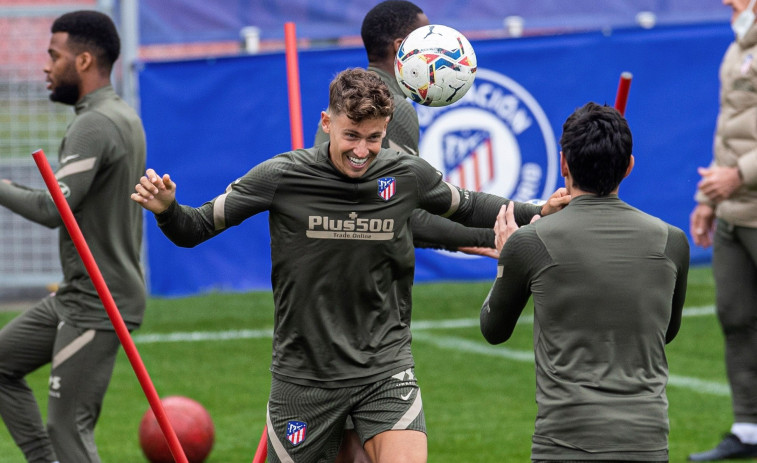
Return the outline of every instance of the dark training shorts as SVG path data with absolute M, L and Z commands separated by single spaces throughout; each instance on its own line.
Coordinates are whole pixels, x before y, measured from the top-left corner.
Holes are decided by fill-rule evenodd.
M 345 426 L 345 420 L 350 417 L 355 430 L 363 443 L 380 433 L 391 430 L 410 430 L 426 432 L 425 420 L 420 391 L 412 368 L 368 385 L 339 388 L 321 388 L 294 384 L 273 378 L 268 406 L 267 424 L 268 428 L 268 462 L 276 463 L 333 461 L 338 452 Z

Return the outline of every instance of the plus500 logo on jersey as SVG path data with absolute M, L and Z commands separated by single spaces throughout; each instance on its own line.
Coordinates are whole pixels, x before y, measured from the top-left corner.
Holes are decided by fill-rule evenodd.
M 344 218 L 337 218 L 326 216 L 308 216 L 308 229 L 306 233 L 306 237 L 320 239 L 344 239 L 367 240 L 391 240 L 394 236 L 394 219 L 368 218 L 360 218 L 356 212 L 351 212 Z
M 558 166 L 557 145 L 554 133 L 544 112 L 536 100 L 519 84 L 505 75 L 489 70 L 479 68 L 474 84 L 460 101 L 448 107 L 432 108 L 416 105 L 421 129 L 420 154 L 445 175 L 445 181 L 466 189 L 490 193 L 520 201 L 547 198 L 556 188 Z

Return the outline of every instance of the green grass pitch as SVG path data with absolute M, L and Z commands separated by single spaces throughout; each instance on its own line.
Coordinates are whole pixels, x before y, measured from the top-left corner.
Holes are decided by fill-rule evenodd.
M 429 437 L 429 461 L 436 463 L 528 462 L 535 413 L 532 350 L 532 325 L 526 320 L 516 329 L 512 339 L 501 346 L 488 346 L 478 331 L 479 308 L 489 289 L 489 283 L 448 283 L 444 284 L 417 284 L 414 290 L 413 349 L 417 364 L 416 371 L 423 393 Z M 203 403 L 215 420 L 216 441 L 208 463 L 251 462 L 263 427 L 270 379 L 271 329 L 273 321 L 272 296 L 268 291 L 242 294 L 211 294 L 198 297 L 174 299 L 150 299 L 143 327 L 133 334 L 137 347 L 160 396 L 185 395 Z M 683 462 L 689 452 L 705 450 L 716 444 L 731 422 L 730 400 L 723 360 L 723 340 L 712 307 L 715 297 L 710 267 L 692 268 L 683 326 L 678 337 L 667 347 L 671 377 L 668 392 L 670 407 L 670 462 Z M 145 461 L 138 444 L 137 428 L 148 403 L 123 351 L 119 357 L 95 437 L 105 463 L 132 463 Z M 23 460 L 4 428 L 0 426 L 0 462 L 18 462 Z M 45 367 L 28 377 L 44 410 L 48 368 Z M 0 313 L 0 326 L 16 314 Z

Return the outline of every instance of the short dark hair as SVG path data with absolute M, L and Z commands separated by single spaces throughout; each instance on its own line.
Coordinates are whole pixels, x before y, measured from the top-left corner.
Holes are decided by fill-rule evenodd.
M 590 102 L 576 110 L 568 117 L 563 126 L 563 131 L 560 141 L 561 148 L 576 187 L 599 196 L 606 196 L 618 187 L 628 168 L 632 151 L 632 135 L 626 120 L 615 108 Z
M 388 0 L 378 4 L 368 12 L 364 18 L 361 29 L 361 35 L 369 61 L 383 60 L 387 58 L 389 46 L 395 39 L 405 37 L 414 30 L 418 20 L 418 16 L 423 13 L 422 9 L 409 1 L 399 0 Z
M 390 117 L 394 110 L 394 99 L 386 84 L 374 73 L 361 68 L 351 68 L 340 72 L 332 81 L 329 87 L 329 111 L 335 114 L 344 114 L 355 123 L 370 119 Z
M 51 33 L 63 32 L 68 33 L 68 43 L 75 52 L 89 51 L 95 56 L 98 66 L 102 69 L 110 71 L 113 65 L 120 55 L 120 39 L 115 25 L 109 16 L 100 12 L 91 10 L 80 10 L 63 14 L 54 21 L 51 28 Z

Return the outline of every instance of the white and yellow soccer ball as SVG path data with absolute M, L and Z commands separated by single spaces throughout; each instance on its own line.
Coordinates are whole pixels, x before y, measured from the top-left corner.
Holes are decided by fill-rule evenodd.
M 474 82 L 477 66 L 476 55 L 470 43 L 465 36 L 453 28 L 442 25 L 425 25 L 411 32 L 402 42 L 395 58 L 395 76 L 405 96 L 420 104 L 435 107 L 449 105 L 459 100 L 470 88 Z

